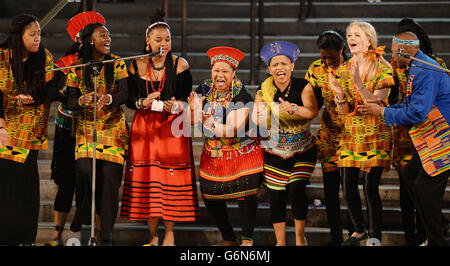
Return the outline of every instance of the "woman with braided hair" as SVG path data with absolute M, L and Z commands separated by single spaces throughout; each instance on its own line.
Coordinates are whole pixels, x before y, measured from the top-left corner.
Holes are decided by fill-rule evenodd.
M 116 60 L 116 61 L 98 66 L 98 76 L 94 87 L 93 75 L 95 70 L 91 67 L 71 68 L 68 74 L 66 83 L 68 92 L 67 106 L 77 120 L 77 125 L 73 125 L 76 137 L 75 149 L 76 195 L 76 211 L 73 223 L 78 224 L 80 230 L 82 224 L 91 224 L 91 186 L 93 151 L 94 104 L 97 108 L 96 117 L 96 130 L 97 135 L 96 144 L 96 184 L 97 190 L 95 202 L 97 212 L 100 216 L 101 229 L 100 234 L 102 245 L 112 245 L 112 232 L 117 214 L 119 197 L 118 193 L 121 184 L 125 154 L 127 148 L 128 128 L 126 124 L 124 112 L 121 107 L 128 100 L 127 69 L 124 60 Z M 95 61 L 99 61 L 119 58 L 110 54 L 111 37 L 104 24 L 96 22 L 85 26 L 81 35 L 81 48 L 78 53 L 78 58 L 73 65 Z M 97 94 L 97 102 L 94 103 L 94 92 Z
M 61 85 L 57 87 L 61 99 L 58 103 L 55 118 L 55 131 L 51 169 L 51 177 L 58 186 L 58 190 L 54 202 L 54 219 L 55 229 L 51 240 L 44 244 L 47 246 L 63 246 L 62 235 L 68 215 L 72 207 L 72 203 L 75 190 L 75 138 L 72 134 L 72 113 L 67 107 L 68 92 L 66 86 L 64 86 L 69 69 L 55 72 L 55 78 L 61 79 Z M 105 20 L 103 16 L 96 12 L 83 12 L 71 18 L 68 23 L 67 27 L 67 31 L 74 43 L 67 51 L 64 56 L 55 61 L 55 68 L 70 66 L 76 60 L 81 44 L 81 34 L 84 27 L 90 23 L 94 23 L 98 22 L 104 24 Z M 76 221 L 70 226 L 75 233 L 81 229 L 81 224 Z
M 20 14 L 12 20 L 7 40 L 0 45 L 0 168 L 2 185 L 0 187 L 0 245 L 33 245 L 37 234 L 40 196 L 39 189 L 39 178 L 37 161 L 38 151 L 48 147 L 47 129 L 50 101 L 48 93 L 53 77 L 53 72 L 44 73 L 53 67 L 53 59 L 51 53 L 46 50 L 41 42 L 41 33 L 38 20 L 34 15 Z

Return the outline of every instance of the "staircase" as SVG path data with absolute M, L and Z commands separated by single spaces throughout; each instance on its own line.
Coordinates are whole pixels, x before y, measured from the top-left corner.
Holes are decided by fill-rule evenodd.
M 435 54 L 450 65 L 450 50 L 448 46 L 450 38 L 450 1 L 385 1 L 373 3 L 360 0 L 348 0 L 344 2 L 319 0 L 313 1 L 312 16 L 298 23 L 299 1 L 286 0 L 282 1 L 264 1 L 264 44 L 277 40 L 286 40 L 297 44 L 302 52 L 295 66 L 294 75 L 303 78 L 309 65 L 319 57 L 315 42 L 320 32 L 338 27 L 344 30 L 350 21 L 357 19 L 372 23 L 377 31 L 380 45 L 386 45 L 386 58 L 390 58 L 390 43 L 397 24 L 403 16 L 410 16 L 419 22 L 430 36 Z M 249 84 L 250 68 L 249 58 L 250 42 L 249 34 L 250 30 L 250 1 L 238 0 L 189 0 L 188 5 L 187 40 L 187 54 L 186 58 L 190 65 L 194 81 L 194 88 L 210 75 L 209 60 L 205 53 L 207 49 L 217 45 L 232 46 L 246 52 L 246 57 L 241 63 L 236 75 L 246 84 Z M 145 29 L 148 24 L 148 15 L 161 6 L 161 1 L 136 0 L 132 3 L 97 3 L 97 11 L 105 17 L 107 26 L 112 35 L 112 52 L 118 55 L 127 56 L 139 54 L 143 49 Z M 39 164 L 41 200 L 37 244 L 41 245 L 50 239 L 53 232 L 53 202 L 55 198 L 57 187 L 50 178 L 50 172 L 55 124 L 54 119 L 56 105 L 52 105 L 49 121 L 49 149 L 39 153 Z M 383 203 L 383 245 L 397 246 L 404 245 L 399 200 L 399 187 L 398 176 L 395 169 L 383 174 L 380 187 L 380 193 Z M 325 245 L 329 239 L 329 232 L 325 210 L 325 206 L 313 204 L 315 198 L 324 202 L 324 198 L 321 167 L 318 162 L 307 190 L 310 205 L 307 220 L 306 236 L 310 245 Z M 195 223 L 179 223 L 175 225 L 176 245 L 210 245 L 221 240 L 220 234 L 200 198 L 200 219 Z M 43 31 L 43 42 L 56 58 L 60 57 L 72 43 L 66 32 L 66 25 L 69 17 L 73 15 L 78 8 L 77 4 L 69 4 Z M 147 224 L 134 222 L 118 217 L 114 231 L 114 245 L 139 245 L 148 241 Z M 256 245 L 270 246 L 275 244 L 275 238 L 269 218 L 269 207 L 265 191 L 263 188 L 259 196 L 259 203 L 254 236 Z M 4 39 L 12 16 L 20 12 L 30 12 L 42 17 L 55 1 L 42 1 L 40 8 L 8 3 L 7 7 L 12 11 L 0 13 L 0 40 Z M 181 1 L 169 1 L 169 23 L 171 27 L 173 52 L 178 55 L 181 50 Z M 75 212 L 72 208 L 64 234 L 64 241 L 75 236 L 86 244 L 90 234 L 90 227 L 84 227 L 80 233 L 71 233 L 68 226 Z M 287 237 L 288 246 L 295 244 L 293 218 L 288 206 Z M 197 171 L 204 138 L 193 138 L 195 164 Z M 229 202 L 229 216 L 237 231 L 239 222 L 237 204 Z M 450 182 L 445 192 L 443 204 L 443 214 L 450 219 Z M 260 84 L 267 76 L 264 64 L 255 74 L 255 83 Z M 343 223 L 347 224 L 346 207 L 341 194 L 341 204 Z M 313 133 L 317 132 L 320 122 L 320 116 L 312 121 Z M 127 122 L 132 123 L 133 111 L 126 108 Z M 256 93 L 257 85 L 248 85 L 252 93 Z M 364 196 L 360 185 L 361 196 L 365 205 Z

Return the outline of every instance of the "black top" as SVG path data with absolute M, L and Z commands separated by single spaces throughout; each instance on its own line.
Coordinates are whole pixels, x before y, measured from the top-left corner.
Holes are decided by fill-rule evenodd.
M 291 87 L 290 89 L 287 97 L 284 95 L 287 93 L 288 89 L 287 87 L 282 93 L 276 85 L 274 80 L 273 82 L 274 86 L 278 89 L 277 90 L 274 96 L 274 102 L 279 103 L 279 98 L 281 97 L 282 99 L 291 103 L 294 103 L 300 106 L 303 106 L 303 104 L 301 96 L 303 90 L 308 83 L 309 82 L 305 79 L 301 78 L 293 78 L 295 77 L 291 78 Z M 259 90 L 262 88 L 260 87 L 257 89 Z
M 188 69 L 178 74 L 176 72 L 178 61 L 178 57 L 172 70 L 167 73 L 169 75 L 174 75 L 175 85 L 167 86 L 167 82 L 165 83 L 164 87 L 161 92 L 160 100 L 164 101 L 169 100 L 173 97 L 177 100 L 183 101 L 187 101 L 187 99 L 192 90 L 192 85 L 193 81 L 190 69 Z M 133 61 L 133 65 L 135 72 L 134 74 L 129 72 L 128 83 L 129 97 L 128 101 L 126 105 L 130 108 L 135 110 L 137 109 L 135 104 L 138 99 L 147 97 L 148 93 L 152 93 L 153 91 L 150 82 L 140 77 L 137 65 L 135 61 Z M 159 88 L 160 82 L 155 80 L 153 83 L 154 88 Z M 147 94 L 146 82 L 148 82 L 147 86 L 149 90 Z M 167 81 L 167 75 L 165 80 Z

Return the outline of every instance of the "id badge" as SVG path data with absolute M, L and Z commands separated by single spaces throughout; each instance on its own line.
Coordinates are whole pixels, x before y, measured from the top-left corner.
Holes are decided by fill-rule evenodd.
M 164 103 L 163 101 L 158 100 L 154 100 L 152 104 L 152 106 L 151 110 L 154 111 L 161 112 L 163 111 Z

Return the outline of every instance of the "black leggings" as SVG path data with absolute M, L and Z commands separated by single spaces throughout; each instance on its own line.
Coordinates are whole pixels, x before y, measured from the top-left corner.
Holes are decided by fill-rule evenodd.
M 382 204 L 378 189 L 379 187 L 380 179 L 383 171 L 383 167 L 372 167 L 369 173 L 365 172 L 362 173 L 364 184 L 364 194 L 366 199 L 369 227 L 368 233 L 370 237 L 377 238 L 381 241 L 382 234 L 381 230 L 382 224 Z M 341 175 L 343 179 L 343 194 L 347 204 L 349 213 L 356 232 L 361 233 L 365 232 L 365 228 L 360 195 L 358 187 L 358 180 L 360 172 L 360 169 L 356 168 L 350 168 L 346 167 L 341 169 Z
M 101 160 L 97 160 L 96 168 L 97 172 L 96 177 L 96 194 L 95 205 L 97 213 L 100 215 L 101 229 L 101 240 L 112 240 L 112 232 L 118 210 L 119 194 L 119 189 L 121 184 L 123 165 L 116 163 Z M 84 158 L 76 160 L 76 196 L 77 210 L 84 224 L 90 224 L 91 193 L 92 165 L 92 159 Z
M 341 183 L 340 170 L 337 170 L 329 172 L 324 172 L 323 175 L 324 192 L 325 198 L 325 203 L 327 215 L 327 220 L 330 228 L 330 232 L 332 243 L 337 244 L 341 244 L 343 240 L 343 223 L 341 217 L 341 212 L 339 194 Z M 349 213 L 345 212 L 347 215 L 347 219 L 348 223 L 345 224 L 345 227 L 348 231 L 350 236 L 354 230 Z
M 236 237 L 234 233 L 233 228 L 229 220 L 227 208 L 225 201 L 215 200 L 210 200 L 204 199 L 205 205 L 208 211 L 215 221 L 221 233 L 224 240 L 231 241 L 236 241 Z M 257 198 L 256 194 L 251 196 L 247 196 L 244 200 L 238 200 L 240 221 L 241 226 L 242 230 L 241 237 L 242 239 L 253 240 L 253 233 L 256 216 L 257 206 Z
M 54 210 L 63 213 L 69 213 L 72 207 L 73 198 L 75 189 L 75 138 L 71 136 L 71 131 L 63 128 L 56 125 L 55 130 L 53 157 L 51 166 L 52 172 L 52 178 L 58 186 L 58 192 L 57 192 L 54 204 Z
M 292 206 L 294 219 L 301 220 L 306 220 L 308 205 L 307 201 L 306 188 L 307 182 L 301 180 L 290 183 L 286 185 L 286 190 L 278 190 L 268 189 L 269 193 L 270 209 L 270 215 L 272 223 L 278 223 L 286 221 L 286 208 L 287 200 L 289 200 Z

